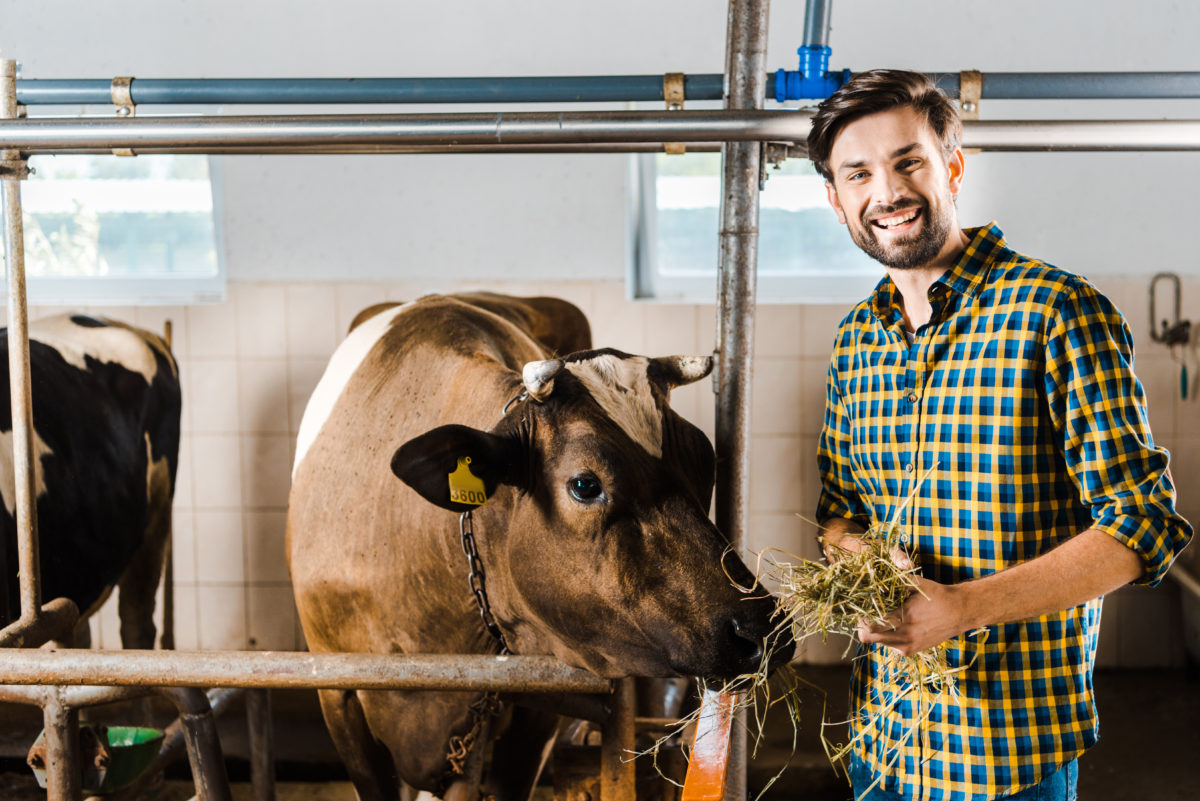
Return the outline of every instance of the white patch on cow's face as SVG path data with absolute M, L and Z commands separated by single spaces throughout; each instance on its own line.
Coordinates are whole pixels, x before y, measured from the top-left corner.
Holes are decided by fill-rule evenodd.
M 15 516 L 16 502 L 15 473 L 13 461 L 13 452 L 14 436 L 12 430 L 0 432 L 0 493 L 4 505 L 10 516 Z M 35 500 L 46 494 L 43 472 L 42 456 L 51 455 L 52 451 L 34 430 L 32 434 L 33 463 L 34 467 Z
M 609 353 L 588 359 L 566 363 L 565 368 L 578 378 L 601 408 L 633 441 L 640 445 L 651 455 L 657 458 L 662 457 L 662 416 L 656 404 L 647 375 L 649 360 L 645 357 L 619 358 Z
M 29 337 L 57 351 L 67 363 L 86 371 L 88 367 L 85 356 L 100 362 L 117 364 L 131 371 L 140 374 L 151 384 L 158 368 L 154 353 L 147 343 L 137 333 L 118 325 L 94 327 L 83 326 L 72 321 L 70 313 L 33 321 L 29 326 Z
M 297 438 L 297 445 L 292 474 L 293 480 L 299 467 L 351 378 L 376 343 L 387 333 L 396 317 L 414 304 L 408 303 L 375 315 L 353 329 L 333 354 L 327 367 L 305 408 Z

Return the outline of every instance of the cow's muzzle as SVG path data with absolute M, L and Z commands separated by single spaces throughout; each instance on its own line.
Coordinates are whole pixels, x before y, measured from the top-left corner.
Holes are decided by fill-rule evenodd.
M 717 663 L 713 678 L 727 679 L 738 675 L 755 673 L 761 670 L 765 658 L 769 672 L 790 660 L 795 650 L 795 644 L 788 626 L 777 627 L 772 619 L 772 613 L 775 608 L 775 597 L 769 596 L 741 603 L 734 614 L 727 619 L 720 634 L 717 650 Z

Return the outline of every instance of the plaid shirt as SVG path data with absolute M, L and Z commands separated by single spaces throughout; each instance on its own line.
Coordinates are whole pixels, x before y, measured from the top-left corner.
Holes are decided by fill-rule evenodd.
M 1191 535 L 1191 527 L 1174 510 L 1174 489 L 1166 474 L 1168 453 L 1154 444 L 1148 427 L 1143 389 L 1134 374 L 1131 333 L 1117 309 L 1085 279 L 1009 250 L 994 225 L 965 231 L 971 242 L 952 268 L 928 290 L 933 316 L 908 344 L 891 278 L 883 278 L 872 297 L 854 308 L 838 329 L 828 377 L 826 419 L 817 457 L 823 484 L 817 519 L 850 518 L 864 525 L 887 521 L 928 469 L 936 466 L 901 517 L 903 535 L 927 578 L 944 583 L 965 582 L 1034 558 L 1088 528 L 1103 530 L 1135 551 L 1144 562 L 1143 584 L 1157 584 Z M 1035 619 L 990 626 L 985 636 L 960 635 L 947 643 L 959 697 L 943 694 L 919 703 L 904 681 L 887 680 L 882 647 L 861 648 L 852 679 L 852 734 L 862 736 L 855 750 L 887 790 L 922 799 L 980 799 L 1009 794 L 1035 784 L 1096 742 L 1098 724 L 1091 685 L 1102 599 Z

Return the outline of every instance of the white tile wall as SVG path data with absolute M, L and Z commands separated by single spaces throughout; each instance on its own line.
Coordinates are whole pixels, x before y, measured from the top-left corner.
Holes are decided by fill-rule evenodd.
M 291 595 L 283 547 L 293 440 L 306 402 L 355 313 L 382 300 L 406 301 L 440 288 L 432 283 L 360 283 L 233 284 L 226 303 L 217 306 L 132 309 L 128 318 L 156 331 L 171 318 L 185 389 L 185 423 L 176 493 L 176 637 L 180 648 L 303 648 Z M 756 319 L 756 363 L 753 370 L 752 523 L 745 544 L 751 555 L 774 547 L 810 559 L 817 555 L 812 517 L 818 492 L 814 453 L 823 415 L 825 370 L 835 328 L 846 309 L 833 306 L 763 306 Z M 1145 280 L 1113 277 L 1099 284 L 1127 315 L 1137 343 L 1137 366 L 1148 395 L 1155 438 L 1172 449 L 1181 510 L 1198 520 L 1200 514 L 1200 346 L 1192 345 L 1185 353 L 1192 379 L 1188 400 L 1179 398 L 1179 360 L 1148 338 Z M 652 356 L 712 352 L 715 341 L 715 310 L 710 306 L 630 303 L 619 281 L 463 286 L 564 297 L 577 304 L 591 319 L 594 343 Z M 1137 666 L 1178 663 L 1178 597 L 1169 581 L 1162 589 L 1124 589 L 1108 599 L 1101 648 L 1101 664 Z M 711 380 L 674 391 L 672 406 L 712 436 L 714 413 Z M 800 653 L 804 661 L 838 662 L 846 643 L 808 640 Z M 97 645 L 119 645 L 113 602 L 94 625 Z M 1184 285 L 1184 315 L 1200 320 L 1200 280 Z

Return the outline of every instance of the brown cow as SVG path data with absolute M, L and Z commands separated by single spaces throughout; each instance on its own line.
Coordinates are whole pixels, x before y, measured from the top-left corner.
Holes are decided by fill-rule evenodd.
M 308 406 L 299 435 L 288 517 L 288 554 L 300 617 L 310 648 L 318 652 L 495 653 L 499 646 L 485 628 L 467 580 L 456 513 L 471 508 L 492 611 L 514 654 L 548 654 L 606 677 L 694 675 L 726 677 L 757 669 L 772 622 L 773 599 L 763 593 L 748 599 L 730 580 L 752 586 L 754 579 L 707 517 L 714 476 L 713 450 L 703 433 L 669 409 L 669 390 L 707 375 L 709 358 L 649 358 L 591 349 L 588 324 L 578 309 L 560 300 L 478 294 L 427 298 L 402 306 L 380 306 L 364 312 L 331 361 Z M 461 795 L 466 783 L 451 769 L 447 743 L 476 729 L 475 693 L 322 691 L 321 700 L 327 724 L 362 801 L 396 800 L 403 783 L 440 794 Z M 508 710 L 485 789 L 502 801 L 524 801 L 536 778 L 541 751 L 555 730 L 555 717 L 518 707 Z M 448 476 L 467 460 L 489 501 L 479 508 L 451 500 Z M 779 660 L 791 655 L 790 639 L 774 651 Z

